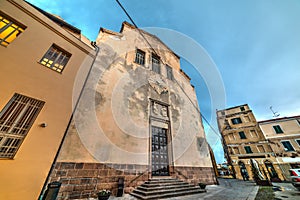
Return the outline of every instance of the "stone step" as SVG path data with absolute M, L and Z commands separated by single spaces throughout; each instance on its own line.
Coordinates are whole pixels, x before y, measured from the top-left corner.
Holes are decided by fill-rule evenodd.
M 176 179 L 151 179 L 149 180 L 144 183 L 149 184 L 158 184 L 169 183 L 184 182 Z
M 158 199 L 172 197 L 187 195 L 189 195 L 199 193 L 206 192 L 206 190 L 202 189 L 201 190 L 199 186 L 195 186 L 177 179 L 168 177 L 158 178 L 155 177 L 150 179 L 143 184 L 137 187 L 131 194 L 131 195 L 136 197 L 140 199 Z
M 182 183 L 184 184 L 169 185 L 165 186 L 166 185 L 162 186 L 149 187 L 139 186 L 137 188 L 138 190 L 147 191 L 154 191 L 166 189 L 182 188 L 186 188 L 195 187 L 194 185 L 190 185 L 186 183 Z
M 148 187 L 156 187 L 163 186 L 178 185 L 185 185 L 189 184 L 181 181 L 176 181 L 178 182 L 162 182 L 150 183 L 146 183 L 146 182 L 141 186 Z
M 195 188 L 196 189 L 191 189 L 180 191 L 175 192 L 171 193 L 166 193 L 150 195 L 147 196 L 136 193 L 135 192 L 131 193 L 131 195 L 136 197 L 136 198 L 148 200 L 149 199 L 158 199 L 174 197 L 181 196 L 190 195 L 200 193 L 206 192 L 206 190 L 205 189 Z
M 147 184 L 145 183 L 141 185 L 142 187 L 146 188 L 150 188 L 163 187 L 178 186 L 186 186 L 190 184 L 183 182 L 177 182 L 175 183 L 163 183 L 151 184 Z
M 183 187 L 166 188 L 164 188 L 160 190 L 145 191 L 143 190 L 135 189 L 134 192 L 145 196 L 149 196 L 163 194 L 178 192 L 190 190 L 189 191 L 200 189 L 199 187 L 191 186 L 187 188 Z

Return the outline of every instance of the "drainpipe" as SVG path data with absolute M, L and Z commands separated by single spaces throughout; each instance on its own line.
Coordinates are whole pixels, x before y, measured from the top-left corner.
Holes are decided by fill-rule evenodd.
M 38 200 L 42 200 L 43 199 L 44 191 L 46 191 L 47 183 L 49 182 L 50 176 L 55 166 L 55 164 L 58 158 L 58 156 L 60 152 L 66 137 L 70 126 L 75 112 L 79 103 L 80 98 L 81 99 L 83 92 L 91 73 L 92 69 L 93 66 L 98 55 L 100 49 L 96 44 L 96 42 L 91 42 L 91 45 L 95 48 L 96 54 L 94 59 L 90 67 L 87 75 L 81 90 L 79 95 L 77 99 L 69 121 L 58 149 L 54 159 L 52 163 L 51 167 L 47 176 L 40 194 L 38 198 Z

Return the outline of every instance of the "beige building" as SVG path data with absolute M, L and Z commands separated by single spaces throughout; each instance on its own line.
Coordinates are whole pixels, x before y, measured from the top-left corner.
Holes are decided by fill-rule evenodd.
M 160 177 L 176 178 L 180 180 L 194 184 L 201 182 L 209 184 L 216 183 L 214 172 L 206 140 L 194 89 L 190 83 L 190 79 L 180 68 L 180 58 L 162 42 L 159 38 L 139 29 L 124 21 L 120 33 L 101 28 L 97 40 L 100 50 L 92 70 L 92 75 L 89 79 L 75 116 L 57 160 L 55 168 L 52 172 L 50 181 L 60 181 L 62 185 L 58 196 L 62 199 L 69 198 L 87 198 L 95 195 L 96 191 L 103 189 L 110 189 L 116 196 L 119 180 L 124 179 L 125 193 L 130 192 L 139 185 L 150 179 Z
M 231 167 L 234 174 L 238 179 L 243 179 L 241 172 L 245 168 L 251 180 L 252 176 L 250 159 L 256 160 L 259 165 L 261 171 L 264 176 L 273 181 L 279 181 L 278 178 L 284 180 L 279 166 L 272 150 L 269 143 L 265 138 L 258 124 L 252 111 L 247 104 L 233 107 L 223 110 L 217 111 L 217 119 L 220 132 L 223 138 L 223 145 L 225 153 L 226 158 L 228 163 Z
M 258 123 L 265 137 L 269 142 L 273 151 L 276 156 L 276 161 L 282 170 L 286 180 L 289 180 L 290 176 L 288 170 L 292 168 L 300 168 L 300 116 L 293 116 L 291 117 L 286 117 L 260 121 Z
M 95 56 L 95 49 L 85 42 L 89 41 L 83 37 L 78 29 L 70 25 L 61 19 L 44 12 L 21 0 L 0 0 L 0 56 L 1 60 L 0 75 L 0 170 L 0 199 L 10 200 L 21 199 L 28 200 L 37 199 L 42 189 L 67 127 L 72 113 L 72 101 L 76 102 L 80 91 Z M 73 91 L 76 76 L 76 85 Z

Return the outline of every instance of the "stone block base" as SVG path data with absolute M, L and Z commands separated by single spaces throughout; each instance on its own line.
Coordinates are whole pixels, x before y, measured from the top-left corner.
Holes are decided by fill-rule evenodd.
M 118 182 L 119 178 L 124 178 L 124 191 L 127 193 L 131 192 L 136 186 L 140 185 L 149 179 L 149 173 L 148 166 L 144 165 L 124 164 L 119 164 L 87 163 L 61 162 L 55 164 L 55 169 L 52 171 L 49 182 L 58 181 L 62 183 L 61 187 L 59 191 L 58 200 L 63 199 L 80 199 L 94 197 L 95 199 L 97 191 L 102 189 L 106 189 L 111 191 L 113 195 L 117 195 Z
M 217 184 L 217 180 L 214 171 L 214 169 L 209 167 L 195 167 L 179 166 L 175 166 L 174 169 L 174 176 L 179 179 L 196 185 L 200 182 L 208 184 Z

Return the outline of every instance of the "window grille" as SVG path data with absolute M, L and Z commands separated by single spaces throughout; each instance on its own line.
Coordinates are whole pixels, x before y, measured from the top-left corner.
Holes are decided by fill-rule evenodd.
M 135 63 L 142 65 L 146 64 L 145 63 L 145 52 L 141 50 L 137 49 L 136 54 Z
M 160 74 L 160 58 L 158 56 L 154 55 L 152 55 L 152 70 L 157 73 Z
M 51 69 L 61 73 L 69 60 L 71 56 L 71 54 L 65 51 L 56 45 L 53 44 L 40 61 L 41 64 Z
M 0 113 L 0 158 L 13 158 L 25 137 L 37 116 L 44 104 L 43 101 L 38 100 L 18 94 L 15 94 L 9 102 Z

